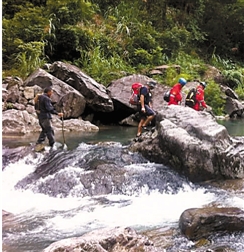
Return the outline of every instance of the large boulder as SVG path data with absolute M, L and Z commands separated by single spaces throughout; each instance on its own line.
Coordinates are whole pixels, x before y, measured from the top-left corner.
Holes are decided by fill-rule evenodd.
M 103 85 L 98 83 L 93 79 L 84 73 L 76 66 L 65 63 L 59 61 L 53 63 L 50 68 L 50 73 L 59 79 L 68 84 L 79 92 L 85 97 L 86 101 L 88 107 L 94 111 L 109 112 L 113 111 L 114 109 L 113 103 L 108 94 L 106 89 Z
M 36 114 L 34 113 L 31 114 L 26 111 L 28 110 L 22 110 L 13 109 L 9 110 L 3 111 L 2 116 L 2 135 L 23 135 L 29 133 L 40 132 L 41 130 Z M 99 128 L 88 121 L 85 121 L 80 118 L 78 119 L 71 119 L 62 121 L 57 115 L 53 115 L 52 124 L 54 131 L 60 131 L 65 130 L 63 131 L 91 132 L 95 132 L 99 131 Z
M 244 116 L 244 106 L 239 99 L 238 95 L 230 88 L 226 86 L 222 85 L 221 84 L 221 88 L 224 93 L 226 96 L 225 101 L 226 99 L 225 106 L 225 111 L 231 118 L 236 117 L 240 117 Z
M 143 134 L 139 139 L 135 139 L 131 144 L 132 151 L 139 151 L 147 158 L 152 161 L 165 164 L 175 168 L 179 172 L 187 176 L 193 182 L 209 180 L 209 179 L 244 178 L 244 138 L 236 138 L 230 137 L 225 127 L 217 123 L 216 119 L 210 114 L 206 112 L 199 112 L 187 107 L 172 105 L 166 107 L 157 114 L 157 129 L 148 135 Z
M 54 91 L 51 98 L 53 103 L 55 104 L 55 108 L 59 111 L 64 110 L 64 118 L 76 118 L 80 116 L 84 112 L 86 105 L 86 101 L 83 95 L 69 85 L 43 70 L 44 69 L 37 69 L 25 80 L 24 84 L 26 88 L 25 88 L 24 92 L 25 96 L 28 95 L 31 99 L 30 87 L 38 86 L 44 89 L 45 87 L 52 86 Z M 35 92 L 32 93 L 35 95 Z
M 111 82 L 107 88 L 113 101 L 114 105 L 114 112 L 111 113 L 110 117 L 113 118 L 123 125 L 137 126 L 140 120 L 138 116 L 133 116 L 137 111 L 137 106 L 129 104 L 129 99 L 131 95 L 132 88 L 131 87 L 133 83 L 140 83 L 144 86 L 149 80 L 156 81 L 146 76 L 138 74 L 132 74 L 134 75 L 127 76 Z M 152 91 L 153 101 L 153 107 L 155 111 L 160 111 L 166 103 L 163 98 L 164 92 L 170 88 L 158 83 Z
M 129 99 L 131 95 L 131 87 L 133 83 L 140 83 L 144 85 L 149 81 L 156 81 L 146 76 L 138 74 L 134 74 L 134 75 L 127 76 L 111 82 L 107 88 L 113 101 L 117 104 L 124 104 L 123 108 L 126 109 L 130 108 L 132 110 L 136 111 L 137 107 L 133 105 L 129 104 Z M 157 111 L 163 108 L 163 106 L 166 102 L 164 101 L 163 96 L 164 92 L 170 87 L 165 86 L 161 84 L 157 84 L 155 88 L 152 90 L 153 100 L 153 108 Z M 122 106 L 118 106 L 118 110 L 120 107 Z M 116 111 L 116 106 L 115 109 Z
M 79 237 L 70 238 L 59 241 L 52 244 L 42 252 L 69 251 L 75 251 L 98 252 L 145 252 L 160 252 L 147 237 L 137 234 L 136 231 L 131 228 L 127 227 L 126 228 L 120 227 L 114 228 L 107 228 L 96 230 Z
M 244 117 L 244 106 L 238 99 L 234 99 L 230 97 L 228 97 L 226 98 L 225 109 L 226 113 L 230 116 L 230 118 L 240 117 Z
M 31 132 L 39 132 L 40 130 L 40 126 L 39 126 L 37 118 L 35 114 L 30 114 L 25 110 L 10 109 L 10 110 L 3 111 L 2 116 L 2 133 L 6 135 L 8 134 L 12 135 L 19 134 L 25 134 Z
M 196 240 L 204 238 L 208 238 L 210 236 L 214 233 L 218 233 L 223 232 L 227 233 L 240 232 L 244 232 L 244 213 L 241 209 L 232 207 L 228 208 L 223 208 L 211 207 L 209 208 L 198 208 L 188 209 L 183 212 L 180 217 L 179 224 L 180 229 L 183 234 L 188 238 L 192 240 Z

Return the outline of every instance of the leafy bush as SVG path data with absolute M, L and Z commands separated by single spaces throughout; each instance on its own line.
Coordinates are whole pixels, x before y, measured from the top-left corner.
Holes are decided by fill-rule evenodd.
M 226 70 L 222 72 L 224 79 L 224 83 L 230 87 L 233 88 L 237 88 L 238 86 L 240 87 L 244 85 L 244 75 L 241 71 L 237 70 Z
M 161 36 L 161 42 L 163 47 L 166 48 L 167 48 L 166 53 L 169 56 L 177 55 L 179 51 L 185 49 L 188 43 L 190 38 L 190 34 L 187 30 L 183 28 L 179 28 L 175 26 L 175 27 L 169 30 L 166 30 Z
M 117 79 L 122 77 L 129 71 L 130 74 L 134 73 L 134 69 L 132 68 L 123 61 L 120 56 L 115 54 L 112 56 L 108 58 L 105 57 L 99 46 L 92 51 L 88 52 L 84 52 L 83 55 L 82 62 L 76 61 L 76 63 L 79 67 L 82 63 L 84 71 L 93 78 L 100 83 L 106 86 L 112 81 L 112 80 Z
M 23 44 L 19 46 L 20 48 L 20 53 L 17 55 L 16 60 L 15 68 L 19 71 L 19 76 L 23 78 L 27 77 L 32 72 L 39 67 L 44 65 L 45 61 L 43 53 L 44 49 L 44 43 L 40 42 L 32 42 L 24 44 Z
M 179 52 L 175 58 L 175 63 L 181 66 L 181 72 L 183 72 L 187 74 L 188 76 L 187 80 L 201 79 L 201 77 L 207 68 L 205 63 L 201 60 L 197 54 L 194 51 L 190 53 L 192 54 L 188 54 L 184 52 Z
M 207 105 L 211 106 L 215 115 L 223 115 L 224 111 L 225 100 L 222 96 L 222 94 L 219 85 L 217 84 L 213 81 L 209 81 L 207 86 L 205 90 L 205 100 L 207 104 Z
M 239 97 L 239 99 L 244 100 L 244 85 L 243 84 L 241 85 L 239 84 L 235 90 L 234 90 L 237 94 Z

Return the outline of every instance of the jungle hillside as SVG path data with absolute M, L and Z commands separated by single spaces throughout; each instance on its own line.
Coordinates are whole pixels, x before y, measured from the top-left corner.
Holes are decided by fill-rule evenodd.
M 98 82 L 106 86 L 113 80 L 134 73 L 147 74 L 154 66 L 167 65 L 181 65 L 181 75 L 188 80 L 201 79 L 208 65 L 213 66 L 220 70 L 224 77 L 223 82 L 231 87 L 238 94 L 240 99 L 244 99 L 244 0 L 113 0 L 2 0 L 2 70 L 3 78 L 7 76 L 18 76 L 24 79 L 37 68 L 55 61 L 63 61 L 76 65 Z M 158 82 L 169 85 L 174 85 L 179 75 L 173 68 L 164 75 L 154 77 Z M 207 79 L 209 95 L 218 93 L 218 88 L 212 79 Z

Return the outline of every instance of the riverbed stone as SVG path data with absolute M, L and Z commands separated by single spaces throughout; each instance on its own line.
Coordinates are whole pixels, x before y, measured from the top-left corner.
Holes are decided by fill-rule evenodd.
M 227 233 L 240 232 L 244 232 L 244 211 L 238 208 L 234 207 L 222 208 L 210 207 L 208 208 L 194 208 L 185 210 L 181 215 L 179 221 L 179 226 L 182 233 L 189 239 L 196 240 L 209 237 L 214 233 L 227 232 Z
M 117 227 L 115 228 L 109 228 L 99 229 L 88 233 L 80 237 L 70 238 L 58 241 L 50 245 L 50 246 L 43 250 L 43 252 L 53 252 L 60 251 L 58 252 L 73 251 L 99 252 L 159 252 L 159 251 L 148 238 L 142 235 L 137 234 L 135 230 L 129 227 Z

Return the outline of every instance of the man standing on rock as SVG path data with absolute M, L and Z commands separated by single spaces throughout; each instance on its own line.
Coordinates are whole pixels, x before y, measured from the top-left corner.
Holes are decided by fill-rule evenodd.
M 138 126 L 137 137 L 141 136 L 142 132 L 142 129 L 146 129 L 146 127 L 154 118 L 156 114 L 156 113 L 152 108 L 152 95 L 150 91 L 156 86 L 156 82 L 150 81 L 144 86 L 140 88 L 140 102 L 138 106 L 138 108 L 141 120 L 140 121 Z
M 51 102 L 50 98 L 53 92 L 52 88 L 50 87 L 46 87 L 43 94 L 37 97 L 35 102 L 35 106 L 37 113 L 39 121 L 39 125 L 41 126 L 42 130 L 40 134 L 36 144 L 42 144 L 45 140 L 47 136 L 49 142 L 49 146 L 53 147 L 55 140 L 54 135 L 54 131 L 52 127 L 51 122 L 52 117 L 51 114 L 55 114 L 61 117 L 63 117 L 63 113 L 58 113 L 54 108 Z

